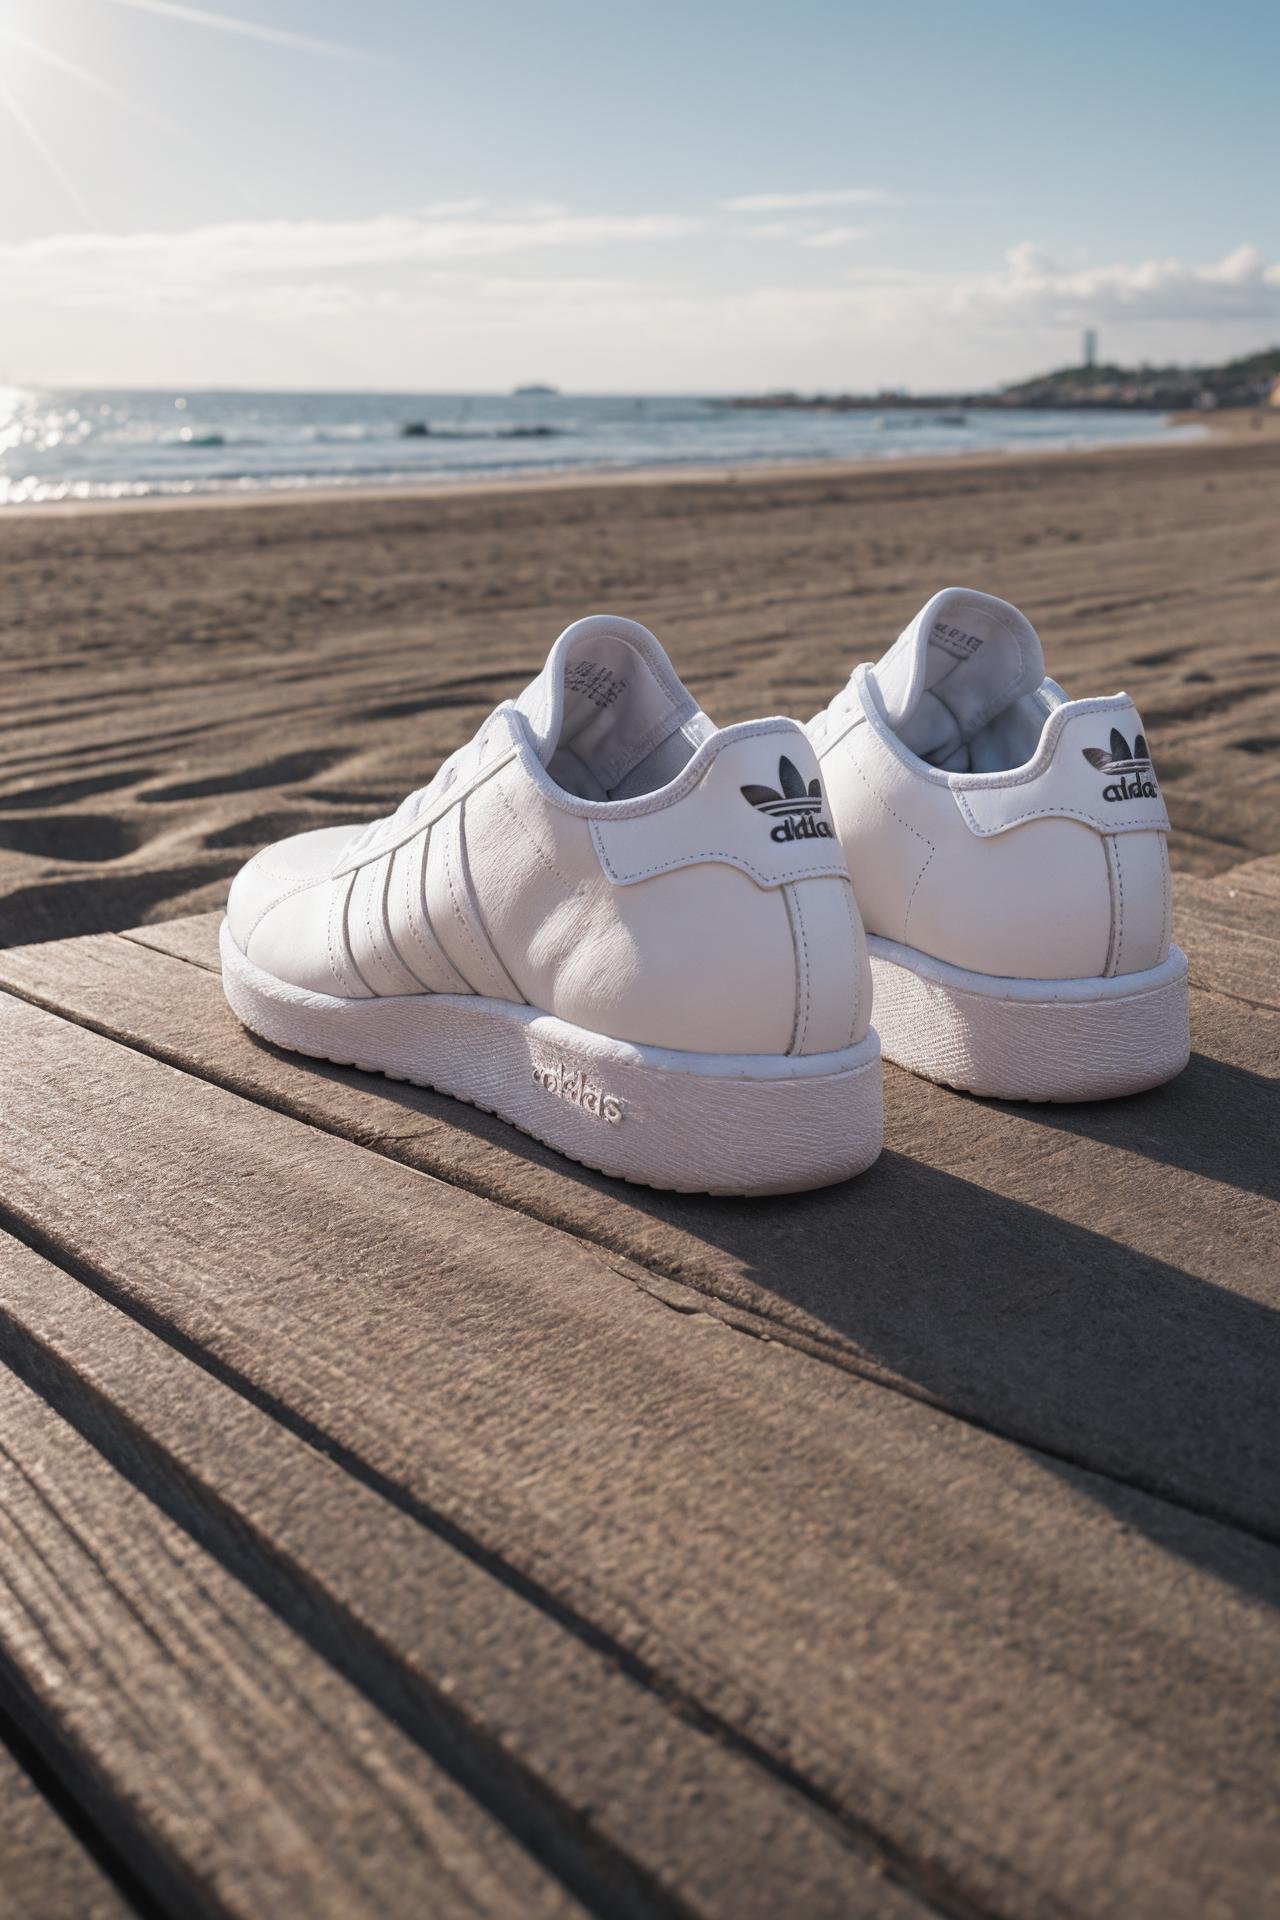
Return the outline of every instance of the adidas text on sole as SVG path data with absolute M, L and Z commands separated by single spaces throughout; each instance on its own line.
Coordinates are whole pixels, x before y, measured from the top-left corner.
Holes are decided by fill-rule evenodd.
M 876 1160 L 884 1138 L 880 1047 L 875 1031 L 839 1052 L 782 1057 L 697 1054 L 616 1041 L 525 1006 L 468 995 L 425 995 L 345 1000 L 289 986 L 243 957 L 224 922 L 221 938 L 224 991 L 239 1020 L 262 1038 L 283 1048 L 423 1085 L 484 1108 L 585 1166 L 644 1185 L 681 1191 L 738 1194 L 786 1193 L 826 1185 L 862 1172 Z

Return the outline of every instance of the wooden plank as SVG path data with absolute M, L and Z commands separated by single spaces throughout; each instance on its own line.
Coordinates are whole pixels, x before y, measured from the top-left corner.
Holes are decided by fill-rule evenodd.
M 895 1864 L 838 1828 L 825 1811 L 712 1729 L 697 1726 L 639 1678 L 446 1539 L 360 1481 L 70 1276 L 20 1243 L 0 1235 L 0 1356 L 112 1459 L 128 1458 L 132 1479 L 246 1585 L 271 1594 L 271 1606 L 486 1801 L 598 1911 L 615 1915 L 681 1912 L 769 1919 L 781 1912 L 912 1920 L 934 1910 L 891 1882 Z
M 1280 902 L 1280 853 L 1240 864 L 1230 869 L 1220 877 L 1226 889 L 1252 893 Z
M 143 946 L 202 967 L 215 973 L 220 973 L 218 931 L 222 916 L 221 911 L 188 916 L 161 923 L 155 927 L 141 927 L 128 930 L 122 937 Z
M 1197 1054 L 1189 1070 L 1170 1086 L 1140 1099 L 1080 1107 L 996 1107 L 891 1071 L 887 1076 L 888 1152 L 868 1177 L 797 1201 L 735 1203 L 655 1194 L 590 1175 L 494 1119 L 429 1092 L 299 1060 L 254 1042 L 228 1014 L 216 976 L 128 942 L 104 937 L 0 954 L 0 981 L 242 1093 L 586 1239 L 649 1275 L 695 1287 L 716 1309 L 1024 1442 L 1280 1537 L 1280 1345 L 1275 1149 L 1280 1019 L 1227 1000 L 1196 995 Z
M 1280 942 L 1280 898 L 1236 883 L 1234 876 L 1240 869 L 1235 869 L 1211 879 L 1175 873 L 1173 880 L 1175 914 L 1180 929 L 1186 924 L 1193 952 L 1206 927 L 1223 928 L 1247 934 L 1263 941 Z M 1280 960 L 1280 955 L 1272 955 L 1270 964 L 1273 977 Z
M 1280 1652 L 1280 1554 L 1270 1545 L 996 1436 L 715 1318 L 691 1289 L 637 1278 L 595 1250 L 19 1003 L 0 1004 L 7 1091 L 0 1127 L 6 1201 L 65 1265 L 430 1525 L 452 1529 L 700 1712 L 741 1731 L 845 1820 L 881 1837 L 947 1911 L 1254 1917 L 1280 1878 L 1273 1742 Z M 983 1324 L 993 1342 L 1019 1297 L 1006 1291 Z
M 4 1745 L 0 1742 L 0 1915 L 3 1920 L 129 1920 L 136 1910 L 123 1896 Z
M 48 1747 L 71 1785 L 162 1904 L 184 1914 L 420 1915 L 568 1915 L 581 1910 L 499 1825 L 259 1598 L 229 1574 L 15 1374 L 0 1373 L 4 1471 L 0 1481 L 0 1634 L 7 1687 L 29 1738 Z

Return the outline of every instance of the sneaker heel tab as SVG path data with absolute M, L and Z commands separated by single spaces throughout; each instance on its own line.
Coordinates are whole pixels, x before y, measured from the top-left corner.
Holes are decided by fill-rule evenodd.
M 615 884 L 629 884 L 675 868 L 715 861 L 736 866 L 762 887 L 773 888 L 812 875 L 848 876 L 823 787 L 816 755 L 802 727 L 791 719 L 748 723 L 721 731 L 701 747 L 695 781 L 668 803 L 625 818 L 592 819 L 592 837 L 605 872 Z

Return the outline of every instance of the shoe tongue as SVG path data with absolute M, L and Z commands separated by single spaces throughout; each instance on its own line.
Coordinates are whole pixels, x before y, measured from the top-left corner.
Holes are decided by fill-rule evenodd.
M 1010 603 L 972 590 L 952 588 L 935 594 L 872 671 L 892 728 L 916 754 L 944 767 L 988 722 L 1019 698 L 1041 686 L 1045 673 L 1041 642 L 1028 620 Z
M 666 783 L 685 764 L 697 743 L 715 728 L 680 681 L 659 641 L 642 625 L 620 617 L 596 615 L 575 622 L 556 640 L 543 670 L 515 702 L 543 764 L 562 787 L 585 799 L 623 798 Z

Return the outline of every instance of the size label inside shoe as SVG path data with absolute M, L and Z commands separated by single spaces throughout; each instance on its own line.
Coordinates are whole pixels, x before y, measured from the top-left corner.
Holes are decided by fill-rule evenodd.
M 936 621 L 930 631 L 929 644 L 940 649 L 958 660 L 967 660 L 977 655 L 983 645 L 983 638 L 951 624 Z
M 576 660 L 569 665 L 565 677 L 566 688 L 572 693 L 581 695 L 602 710 L 614 704 L 626 689 L 628 681 L 601 664 L 585 660 Z

